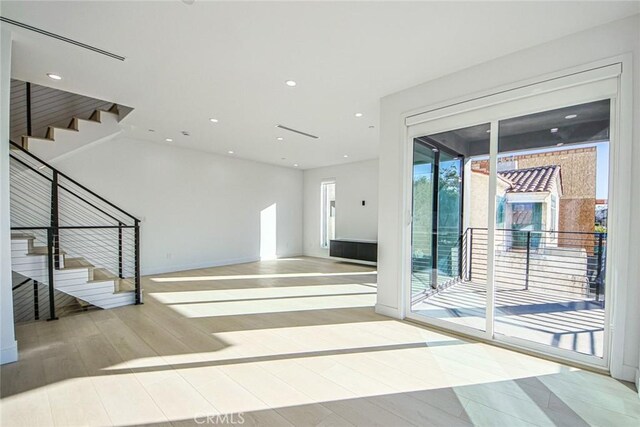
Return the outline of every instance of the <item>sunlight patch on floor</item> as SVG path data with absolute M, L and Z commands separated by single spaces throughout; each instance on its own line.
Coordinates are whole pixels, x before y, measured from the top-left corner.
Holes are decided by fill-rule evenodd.
M 349 276 L 357 276 L 377 274 L 377 271 L 368 271 L 364 272 L 341 272 L 323 273 L 319 272 L 309 273 L 283 273 L 261 274 L 257 274 L 213 276 L 189 276 L 167 277 L 160 277 L 150 278 L 151 281 L 162 283 L 169 282 L 182 282 L 205 281 L 238 280 L 263 279 L 293 278 L 316 277 Z
M 328 285 L 306 286 L 296 286 L 265 288 L 266 287 L 215 290 L 164 292 L 150 293 L 146 295 L 156 299 L 160 302 L 166 304 L 205 302 L 217 302 L 239 300 L 254 300 L 280 298 L 286 298 L 300 296 L 312 296 L 362 294 L 376 294 L 375 284 L 330 284 Z
M 376 293 L 367 295 L 306 297 L 267 300 L 269 301 L 258 300 L 178 304 L 168 306 L 178 313 L 188 318 L 223 316 L 235 316 L 256 314 L 277 313 L 304 311 L 367 307 L 375 306 L 376 298 Z

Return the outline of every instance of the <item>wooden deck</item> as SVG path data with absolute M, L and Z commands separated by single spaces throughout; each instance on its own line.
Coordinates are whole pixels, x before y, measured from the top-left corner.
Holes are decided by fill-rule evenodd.
M 591 298 L 532 290 L 525 290 L 521 287 L 502 287 L 497 288 L 496 300 L 495 333 L 520 338 L 555 347 L 575 351 L 580 353 L 602 357 L 603 353 L 604 325 L 605 312 L 603 303 L 595 301 Z M 483 330 L 485 326 L 486 288 L 483 284 L 471 282 L 463 282 L 454 285 L 424 300 L 413 304 L 412 311 L 428 317 L 441 319 Z

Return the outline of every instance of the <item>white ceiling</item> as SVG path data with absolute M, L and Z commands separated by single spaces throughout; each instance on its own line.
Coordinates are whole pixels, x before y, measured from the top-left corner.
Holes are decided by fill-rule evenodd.
M 30 32 L 16 28 L 12 77 L 132 106 L 136 110 L 122 122 L 127 135 L 163 144 L 166 137 L 174 138 L 172 144 L 225 155 L 232 149 L 234 156 L 291 167 L 295 163 L 304 169 L 377 157 L 379 100 L 383 96 L 493 58 L 640 12 L 639 2 L 468 2 L 412 2 L 344 2 L 330 3 L 286 2 L 197 2 L 189 6 L 177 0 L 160 2 L 1 2 L 0 15 L 125 56 L 124 62 Z M 278 123 L 320 136 L 317 141 L 274 128 Z M 51 72 L 64 76 L 58 83 L 45 76 Z M 294 89 L 284 85 L 289 78 L 299 83 Z M 220 121 L 213 125 L 208 118 L 215 117 Z M 353 116 L 357 111 L 365 115 L 359 119 Z M 181 136 L 181 130 L 189 131 L 191 136 Z

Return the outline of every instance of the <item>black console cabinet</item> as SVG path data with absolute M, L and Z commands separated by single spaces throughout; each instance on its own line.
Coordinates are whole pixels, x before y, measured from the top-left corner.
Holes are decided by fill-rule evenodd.
M 362 261 L 377 262 L 377 242 L 373 241 L 344 239 L 338 239 L 334 240 L 330 240 L 329 256 L 335 257 L 358 260 Z

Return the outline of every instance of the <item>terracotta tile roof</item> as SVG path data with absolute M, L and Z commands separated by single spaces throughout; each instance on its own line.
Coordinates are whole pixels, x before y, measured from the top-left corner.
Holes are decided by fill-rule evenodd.
M 552 165 L 550 166 L 544 166 L 529 168 L 504 171 L 498 172 L 499 176 L 511 182 L 512 186 L 507 192 L 517 193 L 528 192 L 537 192 L 552 191 L 556 177 L 560 176 L 560 165 Z

